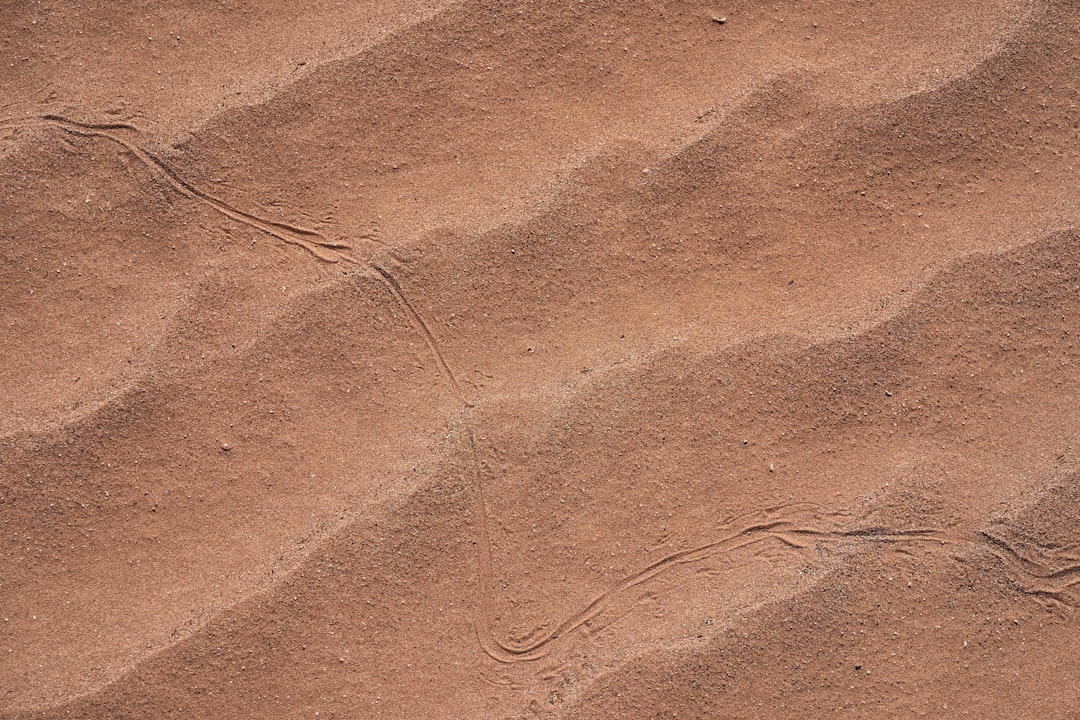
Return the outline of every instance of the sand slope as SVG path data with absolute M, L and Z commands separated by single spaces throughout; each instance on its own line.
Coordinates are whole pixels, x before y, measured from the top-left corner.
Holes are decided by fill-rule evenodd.
M 1069 2 L 756 3 L 462 2 L 198 5 L 2 9 L 0 148 L 0 717 L 541 717 L 1072 716 L 1078 711 L 1076 606 L 1080 603 L 1080 343 L 1080 157 L 1080 8 Z

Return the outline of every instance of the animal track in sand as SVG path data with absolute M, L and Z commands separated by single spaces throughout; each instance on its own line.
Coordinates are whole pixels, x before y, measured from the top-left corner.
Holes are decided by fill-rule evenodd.
M 619 579 L 580 608 L 553 623 L 552 629 L 519 642 L 499 639 L 495 626 L 492 548 L 484 486 L 487 465 L 482 461 L 468 420 L 464 423 L 474 477 L 474 504 L 479 526 L 478 571 L 482 595 L 475 625 L 479 645 L 490 658 L 503 664 L 536 660 L 546 655 L 557 642 L 585 629 L 590 622 L 632 589 L 675 567 L 698 562 L 747 547 L 773 542 L 790 549 L 804 549 L 811 543 L 865 541 L 886 544 L 927 542 L 939 545 L 980 545 L 996 555 L 1023 591 L 1052 603 L 1065 604 L 1064 594 L 1080 583 L 1080 558 L 1070 552 L 1037 550 L 1034 560 L 994 534 L 984 531 L 969 540 L 946 531 L 930 529 L 896 530 L 883 526 L 859 527 L 847 520 L 849 514 L 827 510 L 809 503 L 778 506 L 747 514 L 729 525 L 722 535 L 708 542 L 671 553 Z M 433 360 L 466 414 L 474 405 L 464 395 L 452 369 L 422 313 L 410 301 L 397 279 L 375 257 L 366 262 L 356 259 L 347 243 L 329 240 L 319 231 L 263 217 L 235 206 L 195 186 L 157 156 L 123 134 L 136 134 L 140 131 L 130 123 L 87 123 L 52 114 L 0 120 L 0 127 L 46 126 L 74 136 L 105 139 L 127 151 L 184 197 L 197 202 L 234 221 L 271 236 L 285 244 L 301 248 L 321 262 L 354 264 L 383 284 L 423 338 Z M 382 245 L 373 235 L 364 234 L 358 238 Z
M 326 263 L 346 263 L 358 266 L 365 270 L 374 270 L 373 276 L 385 285 L 397 303 L 401 305 L 425 340 L 433 357 L 455 392 L 459 392 L 456 378 L 443 356 L 427 323 L 403 293 L 399 284 L 392 274 L 376 262 L 366 263 L 354 257 L 350 244 L 329 240 L 319 231 L 267 218 L 242 209 L 200 189 L 185 179 L 168 164 L 135 142 L 116 133 L 123 132 L 139 133 L 134 125 L 122 122 L 96 124 L 77 121 L 56 114 L 0 119 L 0 128 L 42 125 L 55 128 L 72 135 L 105 139 L 128 151 L 151 171 L 159 174 L 180 194 L 204 205 L 230 219 L 273 237 L 285 244 L 301 248 L 320 261 Z M 364 233 L 356 237 L 382 247 L 383 243 L 373 233 Z
M 1037 559 L 1028 558 L 1008 543 L 985 532 L 968 536 L 948 530 L 928 528 L 896 529 L 880 524 L 865 524 L 843 511 L 829 511 L 811 502 L 781 505 L 750 513 L 733 522 L 723 535 L 706 543 L 671 553 L 616 581 L 582 607 L 568 615 L 545 633 L 535 629 L 526 640 L 516 642 L 499 639 L 495 627 L 493 561 L 484 480 L 486 464 L 481 460 L 472 428 L 466 419 L 464 425 L 474 476 L 474 504 L 479 526 L 478 572 L 481 586 L 480 609 L 474 625 L 481 648 L 493 660 L 506 664 L 536 660 L 545 656 L 556 642 L 587 628 L 588 623 L 628 591 L 677 566 L 700 562 L 721 554 L 772 541 L 790 549 L 803 550 L 811 543 L 869 542 L 889 545 L 917 543 L 988 550 L 1000 559 L 1008 576 L 1026 593 L 1059 605 L 1070 605 L 1064 594 L 1080 584 L 1080 557 L 1070 550 L 1036 548 Z M 452 372 L 421 314 L 407 299 L 399 284 L 380 267 L 375 267 L 407 310 L 423 336 L 436 362 L 466 413 L 474 406 L 462 394 Z
M 467 418 L 463 424 L 474 477 L 474 504 L 479 533 L 478 570 L 480 585 L 479 611 L 474 624 L 478 642 L 485 654 L 497 662 L 507 664 L 541 659 L 550 651 L 555 643 L 585 629 L 588 623 L 630 590 L 677 566 L 700 562 L 721 554 L 772 541 L 791 549 L 804 549 L 812 542 L 848 542 L 861 540 L 881 544 L 915 543 L 920 542 L 938 545 L 970 545 L 970 541 L 944 530 L 928 529 L 895 530 L 881 525 L 860 526 L 856 523 L 842 521 L 849 513 L 825 510 L 816 504 L 802 503 L 776 506 L 746 515 L 731 524 L 725 534 L 706 543 L 671 553 L 620 579 L 543 634 L 534 631 L 527 640 L 516 642 L 500 639 L 495 628 L 493 561 L 484 479 L 487 464 L 482 461 L 471 426 Z M 422 315 L 407 298 L 399 283 L 382 266 L 374 265 L 376 271 L 403 307 L 426 342 L 434 360 L 466 414 L 474 405 L 463 394 L 452 371 Z
M 1009 571 L 1013 580 L 1023 592 L 1051 605 L 1068 606 L 1065 596 L 1073 587 L 1080 586 L 1080 547 L 1057 548 L 1045 546 L 1028 537 L 1027 543 L 1033 547 L 1026 553 L 991 530 L 978 532 L 991 552 L 998 557 Z
M 54 128 L 71 135 L 104 139 L 126 150 L 150 170 L 160 175 L 178 193 L 205 206 L 234 221 L 276 238 L 283 243 L 301 248 L 322 262 L 333 263 L 344 261 L 356 262 L 349 253 L 351 246 L 346 243 L 329 239 L 319 231 L 271 219 L 246 211 L 199 188 L 184 178 L 167 163 L 134 141 L 125 137 L 119 133 L 139 133 L 138 128 L 131 124 L 120 122 L 95 124 L 77 121 L 56 114 L 0 119 L 0 127 L 21 127 L 42 126 Z M 365 234 L 358 238 L 375 241 L 372 235 Z

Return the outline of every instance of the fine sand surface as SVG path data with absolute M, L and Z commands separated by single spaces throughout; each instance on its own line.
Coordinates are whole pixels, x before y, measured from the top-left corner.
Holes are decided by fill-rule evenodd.
M 539 718 L 1080 717 L 1080 3 L 1070 0 L 494 1 L 490 0 L 0 3 L 0 718 Z

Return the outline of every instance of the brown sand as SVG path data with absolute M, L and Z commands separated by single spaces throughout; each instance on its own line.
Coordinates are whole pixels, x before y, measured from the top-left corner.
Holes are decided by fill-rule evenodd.
M 1080 5 L 1070 0 L 620 2 L 271 2 L 4 3 L 0 14 L 0 717 L 357 718 L 1080 717 L 1080 120 Z

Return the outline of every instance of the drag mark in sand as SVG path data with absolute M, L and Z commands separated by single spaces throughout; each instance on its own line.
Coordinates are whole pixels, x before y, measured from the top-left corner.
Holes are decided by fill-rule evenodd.
M 1064 595 L 1075 587 L 1080 586 L 1080 557 L 1077 553 L 1077 548 L 1052 548 L 1033 543 L 1033 552 L 1025 554 L 1015 546 L 990 531 L 981 531 L 979 534 L 990 550 L 1008 569 L 1013 580 L 1023 592 L 1054 605 L 1069 606 Z
M 647 582 L 676 566 L 701 562 L 715 556 L 771 541 L 791 549 L 803 550 L 813 543 L 865 541 L 880 544 L 932 543 L 936 545 L 965 545 L 970 543 L 943 530 L 927 529 L 895 530 L 882 525 L 853 526 L 845 512 L 830 512 L 810 503 L 798 503 L 767 508 L 744 516 L 728 526 L 721 537 L 703 544 L 671 553 L 620 579 L 544 634 L 527 642 L 515 643 L 499 639 L 495 626 L 496 615 L 492 547 L 485 489 L 486 464 L 482 461 L 471 425 L 467 417 L 463 424 L 474 476 L 474 506 L 478 527 L 477 569 L 480 583 L 479 609 L 474 625 L 478 643 L 486 655 L 499 663 L 508 664 L 537 660 L 548 654 L 556 643 L 584 630 L 589 622 L 615 603 L 630 590 Z M 396 278 L 378 262 L 368 264 L 345 258 L 350 262 L 369 270 L 385 285 L 423 338 L 435 363 L 464 411 L 470 413 L 475 404 L 466 398 L 430 327 L 419 310 L 408 298 Z
M 481 584 L 483 595 L 481 599 L 482 622 L 477 623 L 478 639 L 487 656 L 503 664 L 540 659 L 548 653 L 555 642 L 579 631 L 629 590 L 646 582 L 675 566 L 700 562 L 715 556 L 771 541 L 796 549 L 805 549 L 807 541 L 837 541 L 856 538 L 885 543 L 922 541 L 939 543 L 956 542 L 944 534 L 931 530 L 894 532 L 884 528 L 845 530 L 836 521 L 843 513 L 827 513 L 810 504 L 800 504 L 771 508 L 745 516 L 730 526 L 724 535 L 707 543 L 672 553 L 620 579 L 541 637 L 527 643 L 513 644 L 499 640 L 494 631 L 493 585 L 491 549 L 483 495 L 477 499 L 481 540 Z M 469 439 L 474 458 L 477 452 L 470 432 Z M 482 483 L 477 491 L 482 494 Z
M 707 543 L 672 553 L 620 579 L 543 635 L 529 642 L 516 644 L 499 639 L 495 630 L 493 559 L 484 480 L 486 464 L 481 459 L 471 425 L 465 421 L 464 426 L 475 479 L 474 504 L 479 533 L 478 569 L 481 591 L 479 614 L 474 624 L 480 646 L 489 657 L 501 663 L 508 664 L 539 659 L 545 656 L 556 642 L 580 631 L 593 619 L 633 588 L 643 584 L 675 566 L 700 562 L 720 554 L 771 541 L 793 549 L 805 549 L 810 542 L 863 540 L 881 543 L 931 542 L 939 544 L 960 542 L 944 532 L 930 529 L 894 530 L 882 526 L 852 527 L 841 522 L 847 513 L 826 511 L 810 503 L 777 506 L 744 516 L 728 527 L 724 535 Z M 448 382 L 454 395 L 467 412 L 474 405 L 464 397 L 452 371 L 422 315 L 408 299 L 396 279 L 377 263 L 373 268 L 408 314 L 426 342 L 433 358 Z
M 485 489 L 486 463 L 481 460 L 472 428 L 467 420 L 463 423 L 474 474 L 474 505 L 478 527 L 478 572 L 480 584 L 479 610 L 474 625 L 480 647 L 491 659 L 504 664 L 538 660 L 548 654 L 556 643 L 585 629 L 588 623 L 632 590 L 678 565 L 697 563 L 723 554 L 772 541 L 790 549 L 803 550 L 813 543 L 837 544 L 863 541 L 880 545 L 924 543 L 940 546 L 988 547 L 1005 563 L 1007 572 L 1027 592 L 1063 605 L 1062 594 L 1080 584 L 1080 557 L 1056 552 L 1045 562 L 1026 558 L 1006 543 L 985 533 L 970 539 L 942 529 L 893 529 L 883 525 L 861 525 L 849 519 L 850 513 L 825 510 L 811 502 L 781 505 L 748 514 L 729 525 L 718 539 L 667 555 L 620 579 L 541 636 L 526 642 L 515 643 L 499 639 L 495 627 L 496 618 L 492 547 Z M 456 397 L 467 413 L 475 405 L 464 397 L 454 375 L 421 313 L 408 300 L 396 279 L 376 263 L 374 269 L 412 319 Z
M 149 151 L 118 133 L 123 132 L 139 132 L 135 126 L 122 122 L 96 124 L 77 121 L 55 114 L 20 118 L 0 119 L 0 127 L 43 126 L 52 127 L 71 135 L 104 139 L 125 149 L 150 170 L 162 176 L 171 187 L 183 196 L 206 206 L 227 218 L 273 237 L 285 244 L 299 247 L 324 263 L 335 263 L 350 259 L 346 252 L 351 248 L 348 244 L 330 240 L 318 231 L 266 218 L 239 208 L 199 188 L 185 179 L 165 162 Z
M 372 265 L 382 283 L 386 285 L 395 299 L 409 315 L 414 325 L 423 337 L 435 362 L 446 378 L 456 396 L 461 400 L 461 392 L 455 376 L 443 355 L 427 322 L 405 295 L 395 277 L 379 264 Z
M 618 580 L 544 634 L 530 641 L 517 643 L 500 640 L 496 633 L 492 550 L 484 480 L 487 465 L 481 459 L 470 423 L 464 423 L 475 480 L 474 502 L 479 534 L 478 570 L 481 589 L 480 608 L 474 625 L 480 647 L 495 661 L 506 664 L 536 660 L 546 655 L 556 642 L 574 635 L 628 592 L 677 566 L 701 562 L 715 556 L 771 541 L 796 550 L 805 549 L 810 543 L 867 541 L 881 544 L 931 542 L 938 544 L 972 544 L 943 531 L 928 529 L 895 531 L 883 526 L 855 527 L 843 520 L 847 514 L 827 511 L 808 503 L 779 506 L 748 514 L 726 527 L 720 537 L 700 545 L 673 552 Z M 285 244 L 299 247 L 324 263 L 349 263 L 374 272 L 374 277 L 385 286 L 423 338 L 432 358 L 466 413 L 475 405 L 464 396 L 454 373 L 424 317 L 406 295 L 396 278 L 378 262 L 361 262 L 349 253 L 350 245 L 329 240 L 318 231 L 270 219 L 248 212 L 198 188 L 151 152 L 120 133 L 138 133 L 137 127 L 123 122 L 92 124 L 51 114 L 24 118 L 0 119 L 0 127 L 47 126 L 75 136 L 105 139 L 129 152 L 150 170 L 160 175 L 178 193 L 234 221 L 271 236 Z M 1025 592 L 1062 604 L 1062 594 L 1080 584 L 1080 557 L 1053 552 L 1032 560 L 999 538 L 984 531 L 979 538 L 1003 562 Z M 373 236 L 364 235 L 359 238 L 379 243 Z

